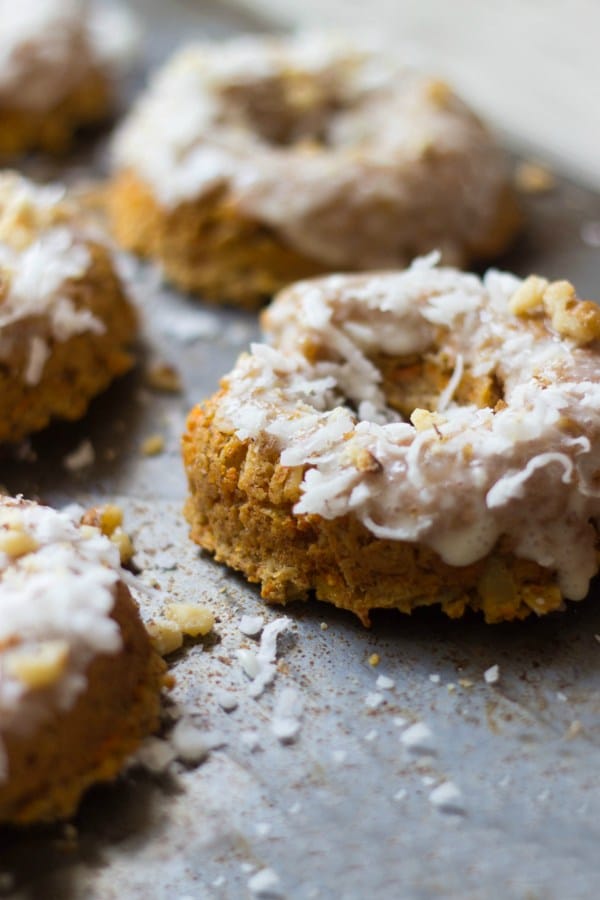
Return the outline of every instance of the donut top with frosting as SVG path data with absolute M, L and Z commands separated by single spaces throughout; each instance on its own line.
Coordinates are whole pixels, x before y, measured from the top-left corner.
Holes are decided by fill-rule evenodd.
M 306 467 L 295 513 L 316 514 L 331 520 L 352 513 L 377 537 L 427 544 L 451 565 L 464 566 L 484 557 L 504 535 L 517 555 L 556 570 L 564 596 L 581 599 L 598 568 L 595 523 L 600 521 L 600 307 L 578 300 L 568 282 L 550 283 L 534 277 L 523 282 L 509 274 L 490 270 L 483 279 L 448 268 L 436 268 L 434 256 L 419 260 L 404 272 L 358 276 L 335 276 L 296 284 L 282 293 L 265 315 L 264 324 L 274 346 L 255 344 L 224 381 L 225 389 L 217 410 L 217 424 L 244 439 L 266 437 L 278 446 L 282 465 Z M 433 411 L 415 410 L 407 422 L 387 404 L 381 369 L 373 361 L 382 355 L 407 360 L 444 355 L 452 373 Z M 453 397 L 465 376 L 496 379 L 503 398 L 491 408 L 459 403 Z
M 118 548 L 96 528 L 79 526 L 72 515 L 22 500 L 3 497 L 0 501 L 0 732 L 30 733 L 49 711 L 69 709 L 86 686 L 86 669 L 97 654 L 116 654 L 121 649 L 122 641 L 118 625 L 111 617 L 116 586 L 122 576 Z M 0 737 L 0 781 L 8 775 Z
M 219 190 L 227 191 L 240 212 L 278 231 L 292 246 L 327 265 L 350 268 L 398 266 L 400 249 L 413 246 L 416 231 L 428 250 L 443 243 L 450 256 L 459 254 L 461 242 L 474 240 L 495 214 L 498 197 L 506 182 L 506 160 L 476 117 L 440 82 L 411 71 L 373 48 L 330 35 L 304 35 L 293 39 L 243 38 L 220 45 L 193 45 L 180 52 L 157 75 L 117 135 L 113 153 L 116 168 L 133 170 L 151 189 L 160 204 L 168 209 Z
M 58 185 L 40 187 L 15 173 L 0 173 L 0 360 L 9 359 L 15 346 L 26 342 L 30 351 L 21 377 L 28 384 L 38 384 L 49 353 L 48 340 L 62 341 L 87 331 L 103 334 L 106 325 L 84 307 L 77 307 L 65 291 L 66 282 L 85 277 L 92 262 L 89 247 L 82 230 L 77 224 L 75 211 L 66 200 L 64 188 Z
M 100 69 L 108 73 L 130 54 L 136 39 L 135 35 L 136 27 L 130 15 L 121 10 L 77 0 L 0 0 L 0 106 L 39 111 L 50 109 L 72 91 L 89 72 Z

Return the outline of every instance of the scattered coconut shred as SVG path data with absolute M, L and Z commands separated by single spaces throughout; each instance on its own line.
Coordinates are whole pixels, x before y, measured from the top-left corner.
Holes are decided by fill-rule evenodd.
M 261 696 L 267 686 L 274 682 L 277 671 L 276 663 L 277 649 L 277 639 L 280 634 L 290 629 L 292 623 L 290 617 L 280 617 L 267 624 L 262 631 L 259 648 L 257 652 L 247 649 L 238 650 L 237 655 L 244 672 L 251 680 L 248 690 L 249 695 L 255 699 Z

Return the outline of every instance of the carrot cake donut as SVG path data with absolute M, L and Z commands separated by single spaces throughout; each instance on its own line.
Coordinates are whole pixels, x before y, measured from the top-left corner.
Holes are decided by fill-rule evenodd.
M 420 253 L 440 248 L 446 261 L 457 265 L 501 252 L 513 236 L 519 220 L 503 154 L 488 131 L 444 83 L 416 73 L 370 49 L 340 39 L 313 35 L 292 39 L 246 38 L 219 45 L 193 45 L 178 53 L 157 76 L 121 128 L 114 146 L 115 176 L 108 202 L 115 234 L 125 248 L 158 260 L 168 277 L 181 288 L 199 293 L 204 299 L 255 307 L 292 280 L 329 271 L 398 268 Z
M 314 592 L 317 597 L 353 611 L 367 624 L 372 608 L 395 607 L 407 613 L 421 605 L 438 604 L 451 617 L 461 616 L 467 607 L 482 611 L 488 623 L 561 609 L 564 599 L 582 600 L 599 565 L 600 483 L 600 307 L 578 299 L 572 284 L 490 271 L 483 278 L 436 266 L 433 254 L 402 272 L 329 277 L 293 285 L 279 296 L 265 314 L 264 325 L 273 345 L 256 344 L 238 362 L 216 395 L 190 413 L 182 447 L 190 491 L 186 511 L 194 541 L 262 587 L 262 597 L 279 604 Z
M 0 442 L 16 441 L 47 425 L 51 418 L 77 419 L 85 413 L 91 399 L 132 366 L 133 359 L 129 351 L 136 329 L 136 316 L 122 289 L 107 248 L 87 234 L 75 208 L 65 198 L 64 188 L 56 186 L 39 187 L 14 173 L 0 173 Z
M 0 156 L 6 158 L 29 150 L 40 149 L 55 152 L 67 149 L 77 128 L 102 121 L 112 109 L 114 98 L 114 76 L 135 41 L 135 26 L 130 16 L 122 10 L 92 5 L 82 0 L 0 0 Z
M 31 502 L 4 497 L 0 499 L 0 823 L 23 824 L 66 817 L 74 813 L 83 792 L 93 783 L 113 779 L 143 738 L 158 727 L 160 695 L 165 665 L 153 649 L 123 577 L 118 547 L 94 527 L 81 526 L 68 515 Z

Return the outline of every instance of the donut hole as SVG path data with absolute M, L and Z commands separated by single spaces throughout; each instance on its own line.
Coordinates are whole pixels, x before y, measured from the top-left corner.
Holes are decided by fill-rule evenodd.
M 223 86 L 220 93 L 224 108 L 224 119 L 226 123 L 249 131 L 262 142 L 275 147 L 289 147 L 301 145 L 307 150 L 329 146 L 332 118 L 348 107 L 348 101 L 344 102 L 333 85 L 324 83 L 311 74 L 295 70 L 279 75 L 245 83 L 234 83 Z
M 389 407 L 403 416 L 408 421 L 415 409 L 423 409 L 433 412 L 438 410 L 441 396 L 449 383 L 454 371 L 454 363 L 446 354 L 439 352 L 421 356 L 395 357 L 379 355 L 371 360 L 382 374 L 382 387 Z M 466 367 L 451 399 L 460 405 L 474 405 L 480 408 L 495 409 L 504 398 L 503 383 L 496 373 L 476 377 Z

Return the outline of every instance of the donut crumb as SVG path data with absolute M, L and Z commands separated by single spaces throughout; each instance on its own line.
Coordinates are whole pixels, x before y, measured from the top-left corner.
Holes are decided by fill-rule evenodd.
M 146 384 L 152 389 L 159 392 L 176 394 L 182 392 L 182 384 L 180 375 L 176 368 L 170 364 L 165 362 L 161 362 L 153 365 L 147 370 L 145 378 Z
M 165 440 L 163 436 L 157 433 L 146 438 L 141 445 L 141 453 L 145 456 L 153 456 L 161 454 L 165 447 Z

